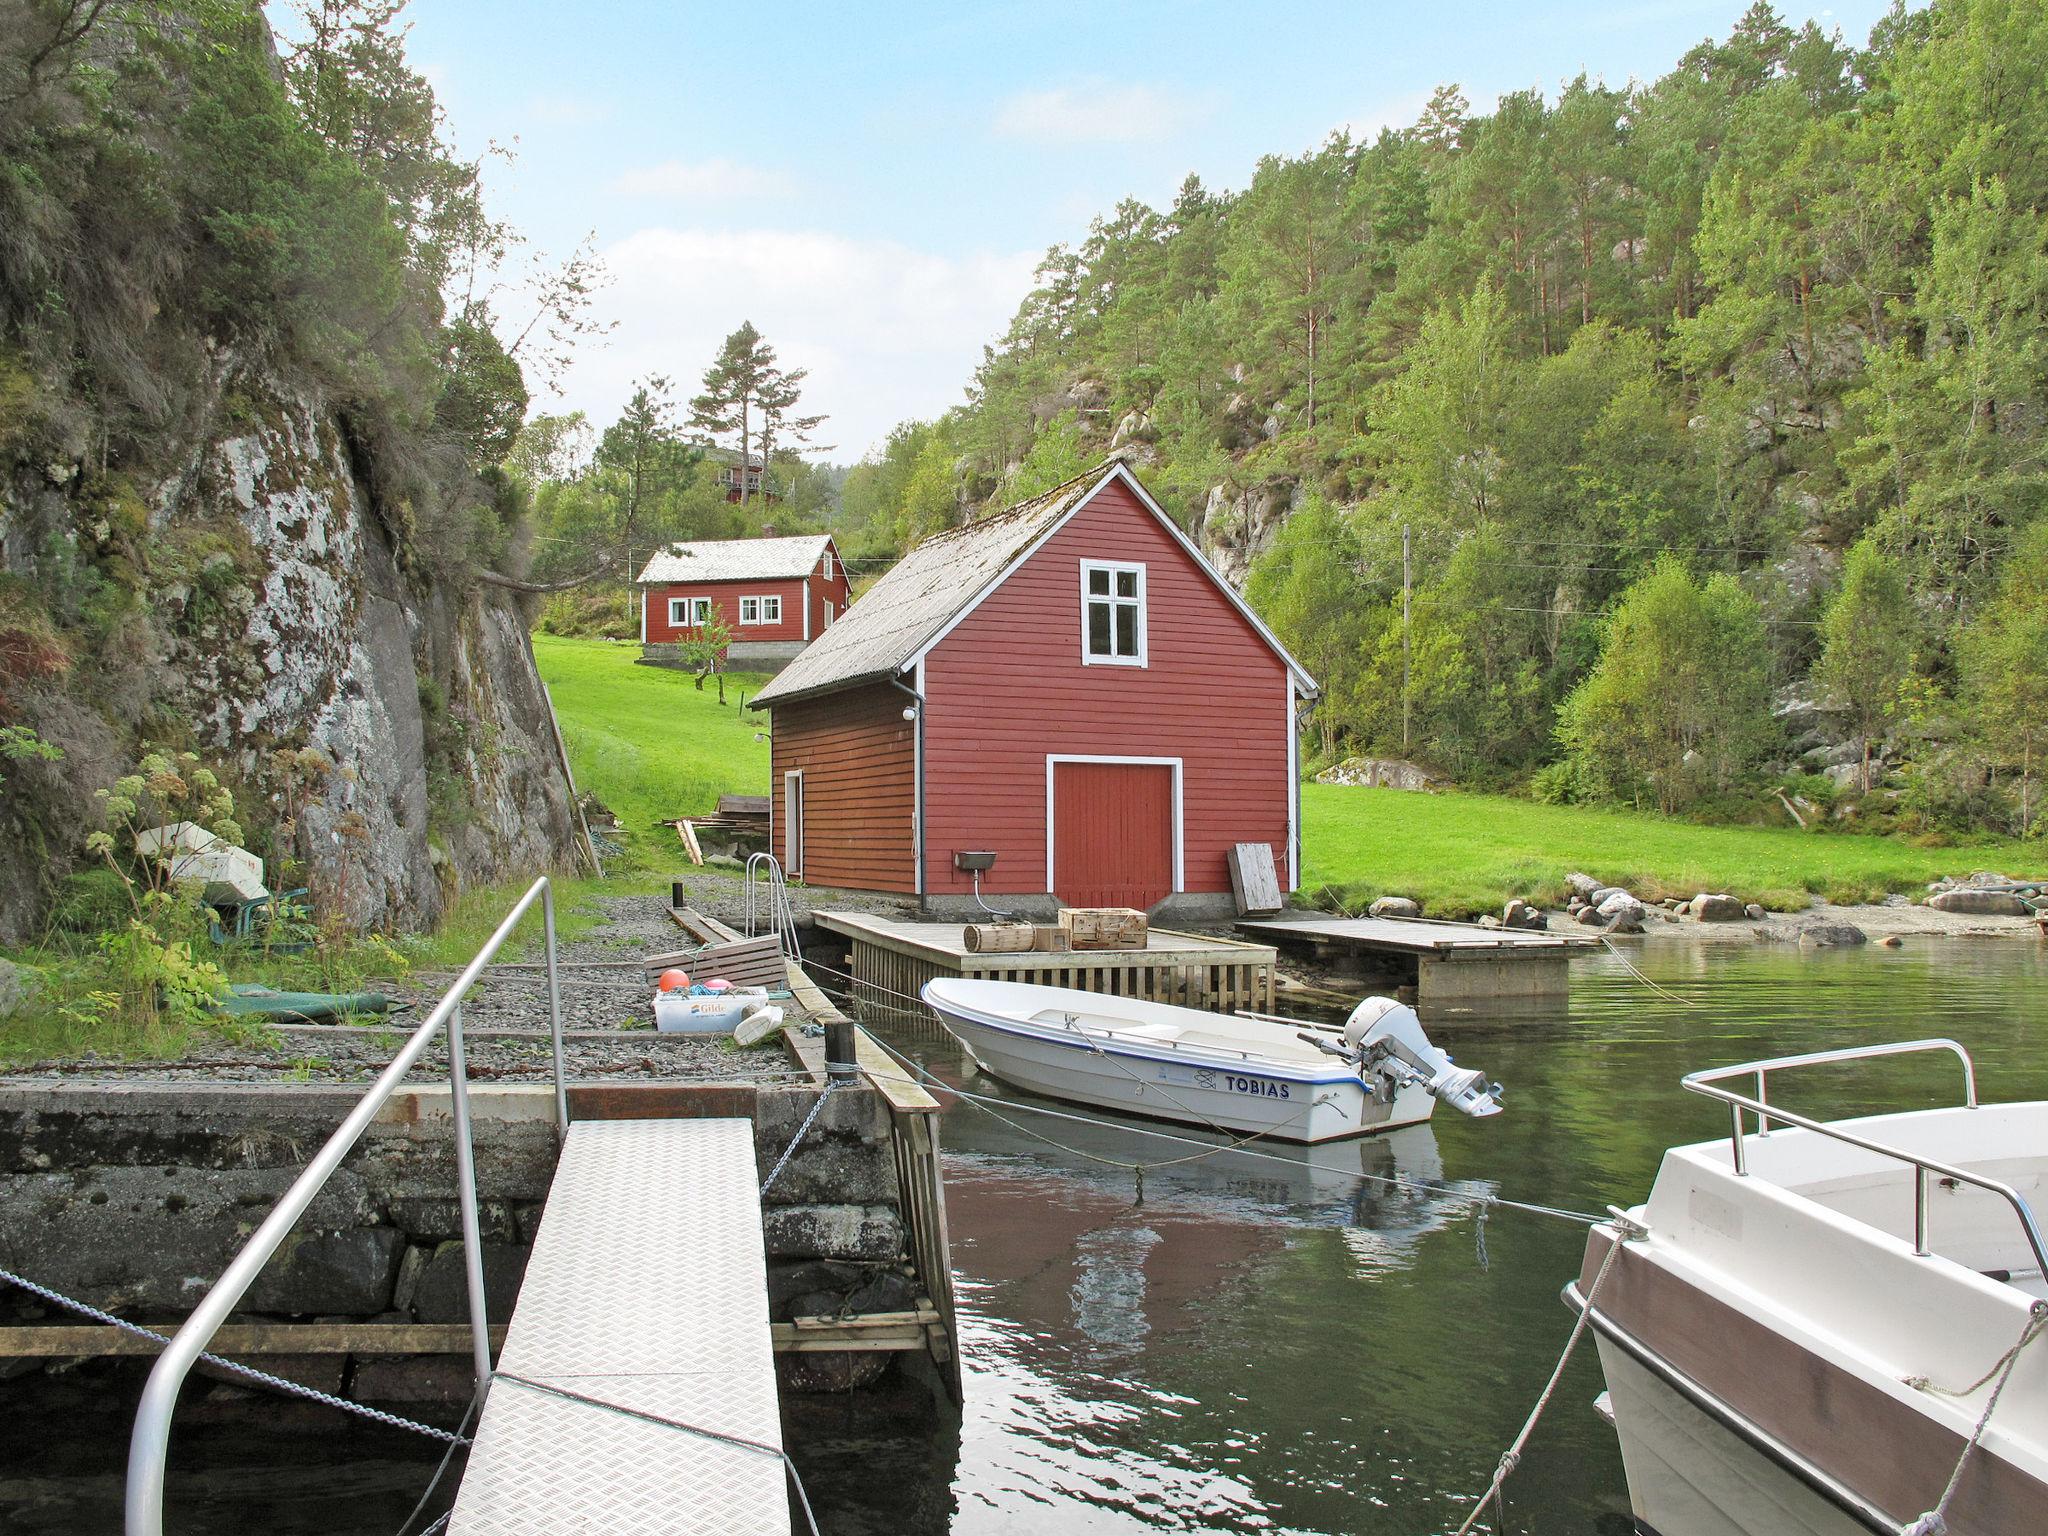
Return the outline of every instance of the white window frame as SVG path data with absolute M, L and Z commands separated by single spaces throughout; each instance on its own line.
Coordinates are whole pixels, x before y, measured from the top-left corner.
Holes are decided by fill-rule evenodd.
M 671 628 L 695 628 L 703 626 L 708 620 L 712 604 L 712 599 L 699 597 L 672 598 L 668 600 L 668 623 Z
M 783 841 L 785 870 L 792 877 L 801 877 L 804 863 L 804 771 L 800 768 L 785 771 L 782 776 L 783 792 Z
M 1063 763 L 1124 765 L 1169 767 L 1172 772 L 1172 809 L 1173 831 L 1172 868 L 1172 895 L 1185 892 L 1184 761 L 1179 757 L 1067 754 L 1048 754 L 1046 758 L 1046 778 L 1045 801 L 1046 893 L 1054 893 L 1056 858 L 1055 839 L 1056 823 L 1055 790 L 1057 766 Z
M 1079 561 L 1080 576 L 1081 656 L 1083 665 L 1147 667 L 1149 622 L 1146 567 L 1144 563 L 1091 560 Z M 1108 604 L 1111 611 L 1111 641 L 1114 646 L 1116 635 L 1116 610 L 1123 606 L 1135 607 L 1137 652 L 1135 656 L 1098 655 L 1091 652 L 1089 640 L 1089 609 L 1096 601 Z M 1115 596 L 1116 578 L 1121 573 L 1136 573 L 1136 600 Z M 1110 592 L 1106 597 L 1091 596 L 1088 579 L 1096 572 L 1108 573 Z
M 829 582 L 833 579 L 834 567 L 833 551 L 828 547 L 824 552 L 823 557 L 822 576 L 824 580 Z
M 778 594 L 761 596 L 761 623 L 766 624 L 780 624 L 783 620 L 783 598 Z
M 782 600 L 780 595 L 741 596 L 738 600 L 739 622 L 743 625 L 756 625 L 779 624 L 782 620 Z M 769 610 L 770 603 L 774 605 L 772 615 Z

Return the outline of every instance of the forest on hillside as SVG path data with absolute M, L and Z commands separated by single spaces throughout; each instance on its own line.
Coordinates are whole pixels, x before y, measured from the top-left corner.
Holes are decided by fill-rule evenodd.
M 848 548 L 883 555 L 974 511 L 1043 489 L 1115 450 L 1127 455 L 1322 681 L 1314 745 L 1324 762 L 1358 750 L 1407 753 L 1463 781 L 1730 816 L 1816 809 L 1907 830 L 2040 830 L 2039 762 L 2048 730 L 2048 8 L 2038 0 L 1940 0 L 1889 14 L 1861 47 L 1753 4 L 1723 40 L 1702 42 L 1657 81 L 1617 86 L 1586 78 L 1505 96 L 1486 114 L 1445 85 L 1413 127 L 1263 160 L 1243 192 L 1213 193 L 1191 176 L 1165 210 L 1128 200 L 1041 263 L 1037 285 L 975 375 L 965 404 L 937 421 L 905 423 L 844 486 Z

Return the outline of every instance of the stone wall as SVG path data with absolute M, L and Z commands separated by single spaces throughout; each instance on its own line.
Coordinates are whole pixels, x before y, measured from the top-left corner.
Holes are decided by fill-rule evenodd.
M 351 1087 L 121 1084 L 0 1085 L 0 1265 L 64 1293 L 141 1321 L 174 1322 L 194 1305 L 361 1094 Z M 402 1089 L 345 1162 L 248 1294 L 244 1319 L 461 1323 L 468 1317 L 447 1088 Z M 763 1203 L 772 1317 L 905 1310 L 912 1300 L 886 1106 L 871 1089 L 833 1093 Z M 558 1157 L 551 1088 L 472 1088 L 486 1288 L 493 1322 L 509 1319 Z M 818 1095 L 809 1088 L 627 1086 L 577 1088 L 571 1116 L 730 1115 L 752 1118 L 762 1176 L 780 1159 Z M 395 1370 L 383 1360 L 356 1381 L 384 1398 L 467 1391 L 459 1372 Z M 783 1373 L 788 1384 L 847 1386 L 852 1362 L 810 1355 Z M 21 1292 L 0 1290 L 0 1323 L 42 1316 Z

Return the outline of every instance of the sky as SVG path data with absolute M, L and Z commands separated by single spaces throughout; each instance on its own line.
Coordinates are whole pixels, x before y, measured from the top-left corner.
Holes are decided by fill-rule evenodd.
M 1582 71 L 1615 85 L 1663 75 L 1690 45 L 1728 32 L 1747 0 L 1593 0 L 1593 4 L 1162 0 L 825 4 L 616 0 L 412 0 L 409 54 L 435 86 L 459 146 L 515 145 L 515 159 L 490 170 L 491 208 L 556 258 L 591 236 L 611 276 L 596 309 L 615 329 L 579 351 L 554 395 L 539 390 L 535 410 L 583 409 L 601 429 L 642 376 L 664 373 L 687 400 L 724 335 L 751 319 L 789 366 L 809 369 L 805 408 L 828 414 L 816 440 L 834 462 L 858 460 L 903 419 L 932 417 L 959 402 L 985 347 L 1002 334 L 1047 247 L 1084 238 L 1090 219 L 1129 195 L 1162 207 L 1190 171 L 1213 189 L 1242 188 L 1263 154 L 1301 154 L 1341 127 L 1361 136 L 1412 123 L 1438 83 L 1458 83 L 1478 112 L 1507 90 L 1558 87 Z M 1780 0 L 1793 25 L 1810 18 L 1859 45 L 1886 7 L 1882 0 L 1840 0 L 1822 9 Z

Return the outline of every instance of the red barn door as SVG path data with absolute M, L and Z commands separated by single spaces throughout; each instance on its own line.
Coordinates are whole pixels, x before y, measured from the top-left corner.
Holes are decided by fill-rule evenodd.
M 1174 890 L 1175 820 L 1174 767 L 1163 764 L 1055 762 L 1052 791 L 1053 891 L 1068 906 L 1148 909 Z

